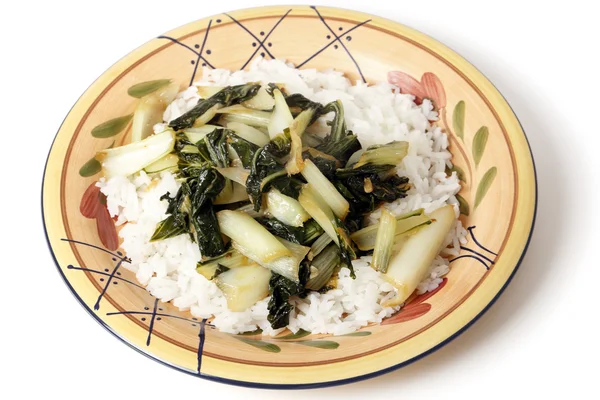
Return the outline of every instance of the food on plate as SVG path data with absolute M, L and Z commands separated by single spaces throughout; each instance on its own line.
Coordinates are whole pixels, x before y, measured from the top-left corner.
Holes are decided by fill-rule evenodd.
M 99 152 L 96 157 L 102 166 L 103 176 L 97 184 L 106 196 L 109 213 L 116 218 L 122 248 L 132 262 L 125 266 L 135 272 L 138 280 L 155 296 L 201 318 L 208 318 L 220 330 L 233 333 L 261 330 L 265 335 L 276 335 L 284 329 L 344 335 L 372 323 L 378 323 L 398 311 L 413 292 L 423 293 L 435 289 L 449 269 L 448 256 L 456 253 L 466 234 L 458 219 L 458 202 L 454 195 L 461 189 L 456 173 L 445 173 L 452 167 L 447 135 L 434 124 L 438 116 L 429 99 L 417 104 L 413 96 L 400 93 L 388 83 L 354 84 L 336 71 L 298 70 L 278 60 L 257 60 L 248 71 L 203 70 L 203 79 L 182 91 L 172 83 L 140 99 L 133 116 L 132 143 Z

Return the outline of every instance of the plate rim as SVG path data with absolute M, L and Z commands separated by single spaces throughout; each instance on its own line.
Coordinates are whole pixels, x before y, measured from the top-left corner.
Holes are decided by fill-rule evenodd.
M 449 343 L 469 328 L 485 313 L 490 309 L 513 279 L 522 263 L 533 236 L 537 214 L 538 198 L 538 187 L 536 166 L 529 140 L 521 123 L 510 104 L 504 96 L 485 74 L 460 54 L 439 40 L 399 22 L 376 15 L 354 10 L 336 7 L 319 7 L 322 9 L 354 16 L 368 16 L 389 24 L 411 30 L 419 35 L 440 45 L 464 60 L 470 67 L 474 68 L 481 77 L 490 84 L 510 111 L 523 134 L 532 168 L 533 198 L 533 206 L 530 226 L 528 235 L 518 260 L 502 286 L 493 297 L 478 313 L 455 332 L 435 345 L 411 358 L 391 366 L 367 373 L 346 378 L 312 383 L 268 383 L 245 381 L 217 376 L 204 373 L 198 374 L 181 366 L 173 364 L 137 346 L 129 341 L 101 319 L 85 302 L 73 287 L 63 272 L 51 243 L 47 226 L 44 203 L 44 198 L 48 166 L 56 140 L 66 121 L 76 106 L 92 87 L 116 65 L 153 40 L 154 38 L 129 52 L 110 66 L 97 78 L 91 83 L 75 102 L 61 123 L 50 147 L 44 167 L 41 189 L 41 206 L 43 227 L 46 241 L 54 262 L 64 282 L 78 301 L 91 316 L 102 326 L 121 341 L 138 352 L 159 363 L 190 375 L 217 382 L 245 387 L 269 389 L 305 389 L 329 387 L 357 382 L 376 377 L 409 365 L 434 352 Z M 247 13 L 261 11 L 265 14 L 297 7 L 310 7 L 306 5 L 277 5 L 273 6 L 254 7 L 239 9 L 200 18 L 173 29 L 168 32 L 177 31 L 197 22 L 206 20 L 217 15 L 232 13 Z

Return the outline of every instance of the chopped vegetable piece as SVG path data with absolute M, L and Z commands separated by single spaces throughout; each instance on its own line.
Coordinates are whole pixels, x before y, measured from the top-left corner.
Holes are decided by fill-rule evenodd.
M 220 127 L 216 125 L 202 125 L 204 126 L 188 128 L 183 131 L 188 140 L 192 143 L 196 143 L 205 138 L 208 134 L 212 133 L 215 129 L 219 129 Z
M 108 179 L 114 176 L 127 176 L 136 173 L 145 167 L 162 158 L 173 150 L 175 142 L 174 134 L 170 129 L 163 132 L 149 137 L 141 141 L 116 148 L 103 150 L 97 153 L 96 158 L 102 165 L 104 176 Z
M 375 247 L 376 238 L 379 224 L 374 224 L 350 234 L 350 237 L 360 250 L 365 251 L 373 250 Z M 396 217 L 396 226 L 395 231 L 396 235 L 401 235 L 417 227 L 430 223 L 431 219 L 427 216 L 422 214 L 422 209 L 420 209 L 421 214 L 410 213 L 404 215 L 409 215 L 408 217 L 402 216 Z
M 222 90 L 226 88 L 222 86 L 197 86 L 197 90 L 198 94 L 202 99 L 206 99 L 216 94 Z
M 352 266 L 351 260 L 356 257 L 348 232 L 342 221 L 336 216 L 328 205 L 310 184 L 306 184 L 302 189 L 298 199 L 302 206 L 335 242 L 340 249 L 341 263 L 351 270 L 351 278 L 355 278 Z
M 390 261 L 387 272 L 383 276 L 398 289 L 398 296 L 390 300 L 383 306 L 396 306 L 402 304 L 412 293 L 425 276 L 427 272 L 455 221 L 455 213 L 452 205 L 448 205 L 434 211 L 429 215 L 433 222 L 421 228 L 407 239 Z
M 160 90 L 147 95 L 141 98 L 134 113 L 132 125 L 131 138 L 131 143 L 138 142 L 148 137 L 154 133 L 153 129 L 154 125 L 163 121 L 163 114 L 166 108 L 174 99 L 179 89 L 177 84 L 171 83 Z
M 267 193 L 266 200 L 267 211 L 274 217 L 285 224 L 296 227 L 302 226 L 304 222 L 311 218 L 309 214 L 305 211 L 297 200 L 289 196 L 284 195 L 277 189 L 273 188 Z
M 336 188 L 316 166 L 311 160 L 307 159 L 305 162 L 304 169 L 302 170 L 302 174 L 307 181 L 323 198 L 332 209 L 336 216 L 343 220 L 346 216 L 348 214 L 350 205 L 346 199 L 340 194 Z
M 321 227 L 315 220 L 311 219 L 305 223 L 303 228 L 304 234 L 304 239 L 302 243 L 304 245 L 309 245 L 319 238 L 320 236 L 324 234 L 324 230 Z
M 301 137 L 311 120 L 314 113 L 314 109 L 308 109 L 303 111 L 295 118 L 290 127 L 289 130 L 291 142 L 289 159 L 285 167 L 289 175 L 292 175 L 300 173 L 304 167 L 304 163 L 302 155 L 303 148 Z
M 197 125 L 197 120 L 202 125 L 208 123 L 213 118 L 216 111 L 220 108 L 229 106 L 243 102 L 253 97 L 259 89 L 261 85 L 253 84 L 242 85 L 226 87 L 210 97 L 199 101 L 194 108 L 169 123 L 169 126 L 176 130 L 188 128 Z
M 299 274 L 300 264 L 310 249 L 310 248 L 276 237 L 280 244 L 286 248 L 290 255 L 276 258 L 265 262 L 261 261 L 255 251 L 250 250 L 247 248 L 234 241 L 232 244 L 234 248 L 251 259 L 255 261 L 264 267 L 295 282 L 299 282 Z
M 249 170 L 242 168 L 229 167 L 225 168 L 217 168 L 218 171 L 226 178 L 241 185 L 245 185 L 245 184 L 250 172 Z M 245 187 L 244 190 L 245 192 Z
M 396 220 L 392 214 L 385 208 L 382 211 L 377 232 L 373 256 L 372 262 L 371 266 L 376 270 L 382 273 L 386 273 L 392 253 L 396 231 Z
M 280 90 L 276 88 L 273 91 L 274 105 L 274 109 L 273 114 L 269 123 L 268 128 L 269 135 L 272 139 L 279 134 L 284 132 L 284 130 L 290 127 L 293 121 L 293 117 L 283 95 Z
M 281 257 L 292 255 L 291 251 L 279 242 L 275 236 L 254 219 L 245 213 L 229 210 L 222 210 L 217 215 L 220 229 L 222 233 L 230 238 L 247 252 L 252 254 L 252 257 L 243 251 L 239 251 L 250 258 L 254 259 L 262 265 Z
M 197 269 L 201 267 L 206 267 L 213 266 L 222 265 L 228 268 L 235 268 L 247 266 L 254 263 L 235 249 L 231 249 L 226 252 L 218 257 L 212 258 L 203 262 L 199 262 L 197 265 Z
M 318 255 L 331 243 L 333 239 L 326 233 L 323 233 L 316 241 L 315 240 L 311 246 L 311 249 L 308 255 L 309 259 L 311 259 Z
M 214 279 L 217 286 L 223 293 L 227 300 L 228 310 L 235 312 L 241 312 L 268 296 L 269 292 L 269 282 L 271 278 L 271 273 L 269 270 L 257 265 L 240 268 L 231 269 L 220 274 Z
M 335 243 L 339 245 L 339 241 L 335 224 L 335 217 L 331 209 L 327 204 L 315 190 L 313 186 L 307 183 L 302 189 L 298 198 L 299 202 L 306 212 L 319 224 Z
M 237 122 L 256 127 L 267 127 L 272 117 L 272 113 L 270 112 L 254 110 L 240 105 L 235 105 L 228 107 L 219 109 L 217 113 L 222 115 L 219 121 L 220 124 L 226 126 L 232 122 Z
M 286 327 L 289 323 L 289 316 L 294 307 L 289 302 L 290 297 L 297 295 L 302 296 L 305 292 L 304 286 L 308 278 L 310 271 L 306 264 L 302 264 L 299 271 L 299 277 L 298 281 L 293 281 L 283 276 L 273 273 L 269 283 L 269 289 L 272 295 L 268 305 L 268 309 L 269 313 L 267 318 L 270 323 L 272 328 L 275 329 Z
M 269 137 L 259 130 L 253 127 L 240 122 L 231 122 L 227 123 L 227 128 L 232 130 L 240 137 L 260 147 L 266 145 L 269 141 Z
M 322 288 L 330 279 L 334 271 L 340 262 L 340 253 L 338 247 L 333 244 L 330 244 L 318 255 L 314 258 L 310 264 L 310 266 L 316 268 L 316 273 L 311 273 L 310 277 L 305 286 L 307 289 L 318 290 Z
M 244 201 L 248 201 L 248 197 L 245 186 L 236 182 L 230 181 L 226 183 L 225 189 L 217 196 L 213 202 L 213 204 L 217 205 L 230 204 L 239 202 Z
M 253 218 L 259 218 L 264 216 L 265 214 L 265 210 L 263 209 L 258 210 L 260 211 L 255 211 L 254 209 L 254 205 L 252 204 L 247 204 L 236 209 L 235 211 L 242 212 L 246 213 L 247 214 Z
M 304 244 L 304 229 L 301 227 L 296 227 L 288 225 L 274 218 L 267 218 L 264 217 L 255 219 L 262 225 L 270 232 L 276 236 L 298 244 Z
M 402 141 L 394 141 L 387 144 L 370 146 L 360 157 L 358 161 L 351 167 L 355 169 L 370 165 L 390 165 L 395 166 L 399 164 L 406 155 L 408 151 L 408 142 Z
M 165 171 L 174 172 L 178 171 L 178 166 L 179 158 L 174 154 L 170 153 L 160 159 L 149 165 L 144 168 L 145 172 L 150 173 L 156 173 Z
M 269 93 L 266 86 L 262 86 L 258 91 L 255 96 L 248 100 L 242 103 L 243 106 L 254 109 L 259 110 L 265 110 L 269 111 L 272 110 L 275 104 L 273 97 Z

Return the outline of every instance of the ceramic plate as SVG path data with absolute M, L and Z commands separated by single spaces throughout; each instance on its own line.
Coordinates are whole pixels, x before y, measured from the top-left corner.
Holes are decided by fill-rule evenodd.
M 199 20 L 157 37 L 120 60 L 91 85 L 68 114 L 55 139 L 47 163 L 43 187 L 43 213 L 48 242 L 60 272 L 68 286 L 88 312 L 106 328 L 130 346 L 160 362 L 187 373 L 212 380 L 255 387 L 297 388 L 323 386 L 352 382 L 396 369 L 437 349 L 465 329 L 489 307 L 513 276 L 525 251 L 532 229 L 536 206 L 535 170 L 526 137 L 508 104 L 490 82 L 462 57 L 433 39 L 396 22 L 358 12 L 323 7 L 281 6 L 234 11 Z M 173 79 L 184 87 L 200 78 L 204 68 L 244 69 L 256 57 L 288 59 L 300 68 L 338 69 L 352 79 L 372 83 L 390 78 L 406 93 L 432 99 L 440 114 L 439 124 L 449 135 L 454 164 L 462 182 L 460 198 L 463 225 L 468 228 L 468 242 L 451 262 L 451 270 L 437 290 L 414 298 L 400 312 L 378 325 L 368 326 L 355 333 L 343 336 L 281 334 L 276 338 L 221 333 L 207 323 L 158 300 L 137 283 L 135 275 L 122 266 L 127 257 L 119 250 L 115 227 L 105 207 L 89 187 L 98 179 L 99 165 L 92 159 L 96 151 L 129 142 L 132 113 L 139 95 L 154 89 L 157 80 Z M 80 211 L 81 202 L 97 202 L 94 213 Z

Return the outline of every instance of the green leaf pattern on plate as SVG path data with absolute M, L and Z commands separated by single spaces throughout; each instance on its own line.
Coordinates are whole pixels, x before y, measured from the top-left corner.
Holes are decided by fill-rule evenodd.
M 307 336 L 311 334 L 311 332 L 301 329 L 299 331 L 295 333 L 291 333 L 287 335 L 280 337 L 275 338 L 277 339 L 296 339 L 301 338 Z
M 274 353 L 278 353 L 282 350 L 281 349 L 280 347 L 272 343 L 266 342 L 261 340 L 249 339 L 241 337 L 237 337 L 235 338 L 245 343 L 265 351 Z
M 462 140 L 464 140 L 464 135 L 465 113 L 465 102 L 461 99 L 456 105 L 453 112 L 453 126 L 455 134 Z
M 469 216 L 470 212 L 470 208 L 468 203 L 467 202 L 460 194 L 456 194 L 455 196 L 459 204 L 459 208 L 460 212 L 462 215 Z
M 476 193 L 474 208 L 476 209 L 479 205 L 487 193 L 495 178 L 497 173 L 497 168 L 494 166 L 489 169 L 484 175 L 478 185 Z
M 342 335 L 340 336 L 347 337 L 362 337 L 371 335 L 371 332 L 367 331 L 358 331 L 356 332 L 350 333 L 348 334 Z
M 102 167 L 99 161 L 96 160 L 95 157 L 93 157 L 85 163 L 80 169 L 79 172 L 80 176 L 85 177 L 89 177 L 94 175 L 101 171 Z
M 128 125 L 132 118 L 133 114 L 128 115 L 112 119 L 101 124 L 92 129 L 91 133 L 93 137 L 100 138 L 106 138 L 114 136 L 121 132 Z
M 488 138 L 489 134 L 489 130 L 486 126 L 482 126 L 476 133 L 473 141 L 472 148 L 472 152 L 476 168 L 478 166 L 484 153 Z
M 128 90 L 128 94 L 133 97 L 137 98 L 141 98 L 171 83 L 171 79 L 161 79 L 159 80 L 155 80 L 139 83 L 130 87 Z
M 306 346 L 318 348 L 331 350 L 336 349 L 339 347 L 339 343 L 333 341 L 325 340 L 309 340 L 305 341 L 301 341 L 293 342 L 294 343 Z

